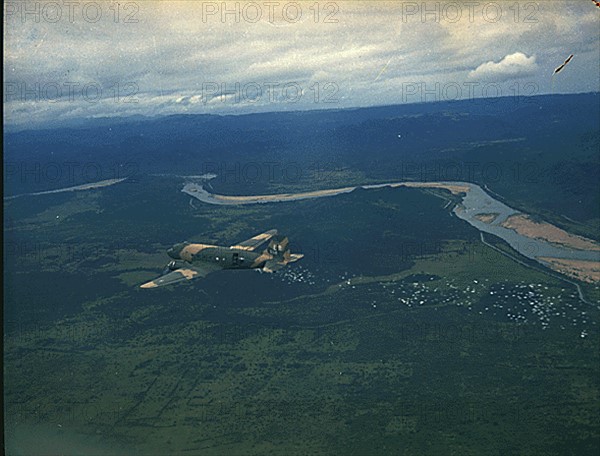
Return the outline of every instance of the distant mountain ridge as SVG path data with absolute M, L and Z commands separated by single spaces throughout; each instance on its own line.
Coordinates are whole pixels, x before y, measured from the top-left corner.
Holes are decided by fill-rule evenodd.
M 570 95 L 544 95 L 527 98 L 503 98 L 359 108 L 233 115 L 177 115 L 157 118 L 97 119 L 73 127 L 5 133 L 5 193 L 9 195 L 48 190 L 101 180 L 158 173 L 191 174 L 213 173 L 230 177 L 211 182 L 221 194 L 243 194 L 251 184 L 253 193 L 268 193 L 275 185 L 280 192 L 291 185 L 295 191 L 314 187 L 314 167 L 324 167 L 339 176 L 349 173 L 355 177 L 353 183 L 336 176 L 335 185 L 328 182 L 329 174 L 321 173 L 320 188 L 402 180 L 456 180 L 472 182 L 484 186 L 523 211 L 593 225 L 600 221 L 600 195 L 598 189 L 600 137 L 600 93 Z M 250 182 L 239 170 L 269 164 L 296 171 L 270 176 L 265 172 Z M 74 162 L 83 170 L 65 180 L 67 170 L 56 170 Z

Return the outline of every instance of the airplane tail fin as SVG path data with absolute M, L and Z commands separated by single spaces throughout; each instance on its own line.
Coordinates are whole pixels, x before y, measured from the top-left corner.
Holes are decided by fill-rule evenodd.
M 271 239 L 267 248 L 268 253 L 276 257 L 283 257 L 287 249 L 290 240 L 286 237 L 280 238 L 278 237 Z
M 289 238 L 285 237 L 283 238 L 273 238 L 270 242 L 267 248 L 267 252 L 274 257 L 265 263 L 263 270 L 267 272 L 274 272 L 281 269 L 290 263 L 300 260 L 305 255 L 292 253 L 288 247 L 289 243 Z

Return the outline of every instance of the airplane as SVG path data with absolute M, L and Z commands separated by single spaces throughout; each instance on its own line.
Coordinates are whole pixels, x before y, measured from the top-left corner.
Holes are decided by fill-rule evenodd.
M 166 252 L 173 261 L 169 262 L 161 276 L 149 282 L 142 284 L 139 288 L 155 288 L 197 278 L 204 277 L 213 272 L 224 269 L 257 269 L 264 272 L 273 273 L 293 262 L 300 260 L 305 255 L 291 253 L 288 248 L 289 238 L 278 236 L 277 230 L 273 229 L 253 237 L 243 242 L 228 247 L 204 244 L 195 244 L 186 242 L 176 244 Z M 270 241 L 266 249 L 259 252 L 259 247 L 268 241 Z
M 565 62 L 555 69 L 553 74 L 556 74 L 560 72 L 571 60 L 574 56 L 573 54 L 572 54 L 564 61 Z

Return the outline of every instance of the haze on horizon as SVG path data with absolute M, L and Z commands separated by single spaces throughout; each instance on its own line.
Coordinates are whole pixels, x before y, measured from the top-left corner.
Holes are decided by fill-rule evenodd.
M 293 2 L 194 2 L 180 1 L 88 2 L 38 1 L 5 1 L 4 88 L 4 125 L 11 127 L 53 126 L 74 119 L 136 115 L 157 116 L 176 114 L 243 114 L 257 112 L 359 107 L 501 96 L 591 92 L 599 92 L 600 12 L 591 1 L 370 2 L 329 1 Z M 576 57 L 554 78 L 551 72 L 571 54 Z

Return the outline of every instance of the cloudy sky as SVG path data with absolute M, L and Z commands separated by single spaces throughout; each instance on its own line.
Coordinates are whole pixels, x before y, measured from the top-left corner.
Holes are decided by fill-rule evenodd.
M 182 113 L 244 113 L 266 111 L 337 108 L 483 97 L 600 91 L 600 11 L 591 0 L 562 1 L 430 2 L 261 1 L 211 2 L 141 0 L 136 2 L 28 1 L 5 2 L 4 87 L 4 122 L 11 126 L 33 126 L 81 118 L 138 115 L 152 116 Z M 572 53 L 573 59 L 556 77 L 551 74 Z

